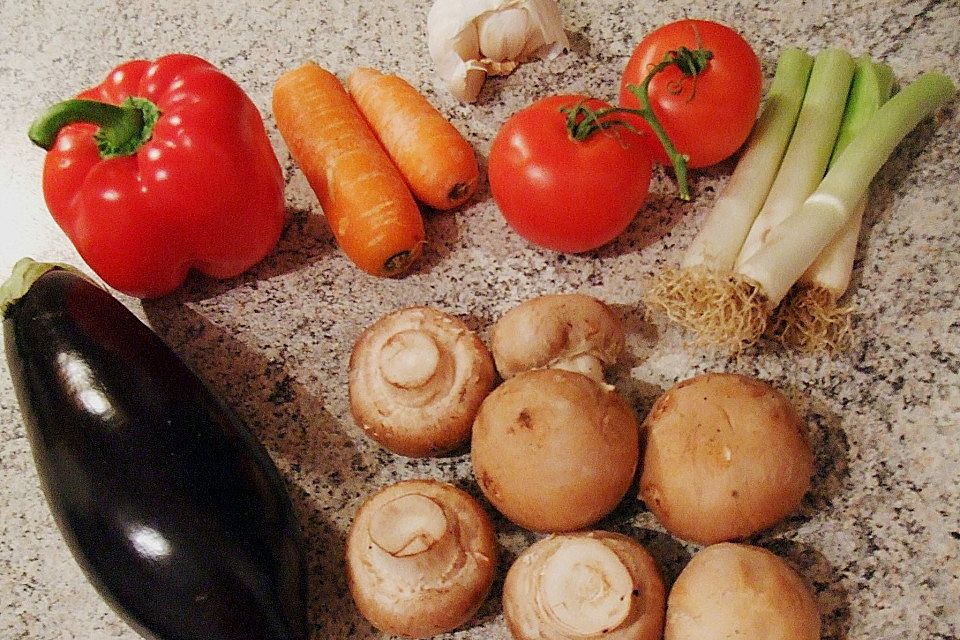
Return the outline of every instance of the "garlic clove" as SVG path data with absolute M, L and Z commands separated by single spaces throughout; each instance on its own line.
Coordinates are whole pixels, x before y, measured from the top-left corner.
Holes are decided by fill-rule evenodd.
M 507 75 L 520 63 L 532 58 L 552 58 L 570 46 L 560 22 L 559 8 L 554 0 L 436 0 L 429 11 L 427 18 L 428 48 L 438 73 L 448 90 L 461 100 L 471 102 L 476 99 L 487 75 Z
M 514 7 L 488 13 L 478 17 L 476 21 L 479 38 L 480 51 L 484 58 L 492 61 L 499 62 L 510 60 L 517 60 L 522 56 L 528 41 L 535 34 L 531 34 L 531 19 L 526 8 Z
M 525 3 L 532 23 L 531 36 L 528 40 L 527 45 L 521 54 L 523 60 L 534 58 L 548 60 L 554 58 L 564 51 L 570 48 L 570 43 L 562 26 L 558 4 L 553 0 L 529 0 Z
M 444 78 L 446 89 L 463 102 L 474 102 L 477 98 L 488 75 L 507 75 L 505 74 L 490 73 L 490 69 L 480 61 L 472 60 L 466 63 L 460 60 L 458 65 L 450 75 Z

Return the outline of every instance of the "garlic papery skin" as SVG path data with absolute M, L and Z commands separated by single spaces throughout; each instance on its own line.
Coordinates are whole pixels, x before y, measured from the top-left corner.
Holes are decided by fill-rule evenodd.
M 438 72 L 446 87 L 459 99 L 466 102 L 475 101 L 487 75 L 508 75 L 519 64 L 532 58 L 551 59 L 570 46 L 566 34 L 561 25 L 559 7 L 554 0 L 436 0 L 427 15 L 428 48 Z

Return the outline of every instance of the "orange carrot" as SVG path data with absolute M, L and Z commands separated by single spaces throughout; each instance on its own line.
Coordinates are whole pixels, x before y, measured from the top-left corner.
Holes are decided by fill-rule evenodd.
M 394 276 L 402 274 L 420 254 L 424 243 L 424 226 L 421 212 L 403 178 L 386 153 L 336 76 L 311 62 L 284 73 L 274 85 L 272 107 L 278 128 L 294 158 L 316 194 L 333 234 L 344 253 L 363 270 L 376 276 Z
M 458 206 L 467 200 L 477 188 L 479 169 L 473 149 L 459 131 L 411 85 L 398 76 L 383 74 L 371 68 L 357 68 L 348 79 L 349 91 L 366 119 L 406 180 L 414 195 L 423 203 L 436 209 L 445 210 Z

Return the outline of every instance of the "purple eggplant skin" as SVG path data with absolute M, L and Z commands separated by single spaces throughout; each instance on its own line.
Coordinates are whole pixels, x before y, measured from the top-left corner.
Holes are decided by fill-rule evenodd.
M 21 297 L 5 308 L 4 329 L 7 359 L 45 496 L 70 550 L 102 597 L 142 636 L 159 640 L 304 640 L 308 637 L 306 569 L 302 535 L 278 469 L 258 441 L 168 346 L 117 299 L 78 273 L 58 268 L 44 272 Z

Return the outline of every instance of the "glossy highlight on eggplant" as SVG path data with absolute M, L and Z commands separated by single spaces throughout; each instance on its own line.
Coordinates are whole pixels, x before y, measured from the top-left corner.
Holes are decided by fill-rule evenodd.
M 76 271 L 23 260 L 19 269 L 0 293 L 7 358 L 44 494 L 68 546 L 98 592 L 140 635 L 158 640 L 304 640 L 308 637 L 306 572 L 302 536 L 280 473 L 256 438 L 157 335 L 114 297 Z

